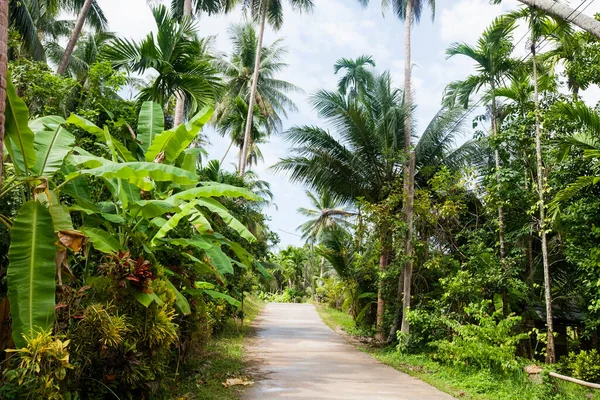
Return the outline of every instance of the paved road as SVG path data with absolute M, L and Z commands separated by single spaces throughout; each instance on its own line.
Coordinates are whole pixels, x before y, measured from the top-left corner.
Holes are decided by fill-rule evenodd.
M 252 340 L 247 350 L 248 357 L 254 367 L 253 375 L 256 383 L 244 392 L 243 398 L 247 400 L 280 399 L 370 399 L 427 400 L 448 400 L 453 398 L 423 382 L 411 377 L 381 363 L 356 349 L 323 323 L 313 305 L 307 304 L 283 304 L 269 303 L 255 322 L 258 328 L 256 338 Z

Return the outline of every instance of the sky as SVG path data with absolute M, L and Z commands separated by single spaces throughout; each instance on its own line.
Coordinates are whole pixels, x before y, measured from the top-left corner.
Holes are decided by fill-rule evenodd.
M 309 14 L 298 14 L 289 7 L 287 0 L 282 0 L 286 4 L 283 28 L 276 32 L 268 28 L 265 35 L 265 46 L 282 37 L 288 52 L 286 62 L 290 65 L 278 77 L 299 86 L 304 92 L 290 95 L 298 107 L 298 111 L 290 114 L 283 124 L 284 130 L 296 125 L 315 125 L 327 127 L 325 123 L 317 118 L 310 105 L 309 96 L 320 89 L 335 89 L 339 77 L 333 74 L 333 64 L 340 58 L 355 58 L 363 54 L 373 56 L 377 71 L 389 70 L 396 86 L 401 88 L 404 78 L 404 25 L 389 12 L 384 16 L 378 0 L 373 0 L 368 8 L 362 8 L 356 0 L 315 0 L 315 10 Z M 501 5 L 490 5 L 488 0 L 437 0 L 435 20 L 431 21 L 430 9 L 425 9 L 419 25 L 412 30 L 412 74 L 417 127 L 416 133 L 420 134 L 439 109 L 444 88 L 451 81 L 464 78 L 473 72 L 473 64 L 466 59 L 458 57 L 446 60 L 445 49 L 454 42 L 475 43 L 483 31 L 498 15 L 518 7 L 520 3 L 514 0 L 504 0 Z M 288 146 L 281 136 L 274 136 L 261 149 L 266 161 L 251 169 L 262 179 L 271 182 L 275 205 L 265 211 L 270 219 L 270 228 L 281 237 L 280 248 L 290 245 L 302 245 L 296 229 L 305 219 L 296 212 L 299 207 L 310 207 L 304 187 L 289 182 L 286 176 L 272 172 L 269 168 L 288 153 Z M 155 27 L 147 0 L 98 0 L 109 21 L 109 29 L 124 37 L 139 40 Z M 231 48 L 228 32 L 229 25 L 245 22 L 240 9 L 223 16 L 200 16 L 199 29 L 200 36 L 216 36 L 216 50 L 227 53 Z M 209 159 L 221 159 L 229 142 L 209 129 Z M 600 99 L 600 90 L 592 87 L 582 95 L 589 104 L 596 104 Z M 224 167 L 233 171 L 237 153 L 233 150 L 225 161 Z M 600 5 L 591 0 L 584 13 L 590 15 L 600 11 Z M 517 54 L 527 55 L 524 39 L 515 50 Z M 520 27 L 514 34 L 518 41 L 528 30 Z M 570 0 L 571 7 L 577 7 L 583 0 Z

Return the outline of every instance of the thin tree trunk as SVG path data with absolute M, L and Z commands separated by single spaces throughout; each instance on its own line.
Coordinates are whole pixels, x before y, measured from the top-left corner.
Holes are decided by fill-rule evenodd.
M 258 82 L 261 57 L 262 53 L 262 47 L 264 36 L 265 25 L 267 16 L 267 8 L 269 0 L 262 0 L 261 9 L 259 33 L 257 48 L 250 95 L 248 102 L 248 112 L 245 130 L 243 146 L 239 162 L 239 175 L 243 176 L 245 172 L 246 162 L 251 139 L 251 131 L 253 119 L 253 113 Z
M 411 289 L 413 265 L 413 214 L 414 192 L 414 175 L 415 155 L 411 148 L 411 111 L 412 107 L 411 66 L 411 36 L 412 14 L 412 1 L 406 1 L 406 8 L 405 31 L 405 72 L 404 94 L 405 98 L 405 118 L 404 123 L 405 145 L 405 152 L 406 158 L 404 170 L 404 183 L 405 215 L 407 227 L 407 233 L 405 241 L 405 254 L 407 260 L 403 275 L 404 280 L 403 285 L 404 291 L 403 295 L 402 314 L 401 332 L 405 334 L 409 334 L 409 324 L 406 318 L 407 312 L 410 306 L 411 298 Z
M 174 127 L 181 125 L 184 121 L 185 107 L 185 96 L 179 92 L 176 96 L 176 103 L 174 117 Z M 192 18 L 192 0 L 185 0 L 183 10 L 183 17 Z
M 69 60 L 73 52 L 81 33 L 86 19 L 88 15 L 93 2 L 93 0 L 85 0 L 85 2 L 79 13 L 74 29 L 71 34 L 70 38 L 65 49 L 65 51 L 57 69 L 56 75 L 63 75 L 68 67 Z
M 548 257 L 546 228 L 544 194 L 544 168 L 542 156 L 540 119 L 539 112 L 539 96 L 536 55 L 536 42 L 534 39 L 531 46 L 533 66 L 534 93 L 536 125 L 536 152 L 537 174 L 537 186 L 539 198 L 539 233 L 541 238 L 542 258 L 543 262 L 544 282 L 547 325 L 547 338 L 546 363 L 555 363 L 556 359 L 555 353 L 552 303 L 550 269 Z
M 224 161 L 231 149 L 233 144 L 234 144 L 234 140 L 232 139 L 225 153 L 220 161 L 220 164 L 223 164 Z
M 321 257 L 320 270 L 320 278 L 322 279 L 324 274 L 325 258 L 323 257 Z
M 311 242 L 311 269 L 310 276 L 311 292 L 311 296 L 313 303 L 315 300 L 315 285 L 314 274 L 315 270 L 314 249 L 314 244 L 315 243 Z
M 531 7 L 534 7 L 544 11 L 551 15 L 556 16 L 569 22 L 570 22 L 584 30 L 599 38 L 600 38 L 600 22 L 594 19 L 594 18 L 582 13 L 581 10 L 576 10 L 555 0 L 517 0 L 522 3 Z
M 4 144 L 5 122 L 6 95 L 7 79 L 8 53 L 8 26 L 9 0 L 0 0 L 0 190 L 2 186 L 3 166 L 3 160 L 4 156 L 3 151 Z
M 504 264 L 505 254 L 505 233 L 504 210 L 502 205 L 498 205 L 498 222 L 499 236 L 500 258 L 502 263 Z M 491 88 L 492 92 L 492 131 L 492 137 L 496 137 L 498 132 L 497 119 L 497 108 L 495 94 L 495 84 L 492 82 Z M 501 184 L 500 175 L 500 158 L 498 149 L 494 149 L 495 165 L 496 169 L 495 174 L 498 190 Z
M 382 342 L 385 340 L 384 325 L 385 307 L 385 303 L 383 297 L 383 281 L 381 278 L 378 287 L 377 309 L 376 316 L 376 331 L 375 340 Z M 380 257 L 379 268 L 381 275 L 386 270 L 389 264 L 389 250 L 387 234 L 382 234 L 381 252 Z

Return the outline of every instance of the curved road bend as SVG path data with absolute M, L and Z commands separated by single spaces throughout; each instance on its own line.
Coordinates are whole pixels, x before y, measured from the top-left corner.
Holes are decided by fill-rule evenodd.
M 247 348 L 247 356 L 256 366 L 254 372 L 256 383 L 243 393 L 244 400 L 295 399 L 370 399 L 427 400 L 449 400 L 454 398 L 425 383 L 409 376 L 379 362 L 368 355 L 356 349 L 324 324 L 312 304 L 285 304 L 269 303 L 256 320 L 257 328 L 257 336 Z

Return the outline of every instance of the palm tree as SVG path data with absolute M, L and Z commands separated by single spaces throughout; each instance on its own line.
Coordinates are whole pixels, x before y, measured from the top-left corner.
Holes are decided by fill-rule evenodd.
M 64 13 L 80 13 L 88 0 L 23 0 L 10 2 L 9 13 L 10 24 L 20 35 L 23 42 L 23 46 L 34 59 L 40 61 L 45 61 L 45 42 L 51 42 L 68 37 L 74 30 L 73 21 L 57 19 Z M 92 0 L 86 16 L 83 20 L 82 25 L 86 22 L 95 30 L 104 30 L 107 25 L 107 20 L 96 0 Z
M 487 89 L 486 98 L 491 104 L 492 138 L 498 133 L 496 94 L 496 89 L 502 85 L 502 78 L 514 68 L 514 63 L 510 56 L 512 50 L 511 35 L 515 24 L 497 18 L 489 28 L 485 30 L 475 48 L 465 43 L 455 43 L 446 51 L 449 58 L 460 54 L 475 61 L 478 74 L 469 76 L 465 80 L 452 82 L 446 88 L 443 101 L 446 106 L 452 107 L 460 105 L 467 109 L 472 94 L 477 92 L 483 88 Z M 498 211 L 499 239 L 500 255 L 501 259 L 504 260 L 505 254 L 504 222 L 504 210 L 502 204 L 498 204 Z M 500 156 L 497 147 L 495 153 L 496 178 L 500 187 Z
M 91 32 L 85 35 L 78 41 L 77 45 L 72 53 L 65 72 L 82 83 L 86 82 L 90 66 L 98 61 L 102 48 L 107 44 L 116 39 L 115 33 L 106 31 Z M 57 63 L 64 57 L 65 49 L 56 42 L 49 42 L 46 47 L 47 56 L 50 61 Z
M 265 26 L 267 19 L 272 27 L 276 30 L 280 29 L 283 23 L 283 4 L 282 0 L 242 0 L 245 7 L 249 8 L 253 17 L 259 21 L 259 29 L 258 40 L 256 48 L 255 60 L 248 104 L 249 109 L 244 137 L 244 143 L 239 171 L 240 175 L 243 175 L 245 170 L 243 160 L 245 160 L 249 149 L 254 105 L 256 100 L 256 96 L 262 57 L 261 55 L 263 43 Z M 313 9 L 313 0 L 288 0 L 293 9 L 301 11 L 308 11 Z
M 240 108 L 239 98 L 245 103 L 246 114 L 243 119 L 244 126 L 239 137 L 236 141 L 242 143 L 238 166 L 242 163 L 244 138 L 247 125 L 248 107 L 252 85 L 253 70 L 258 48 L 256 32 L 252 24 L 240 24 L 229 27 L 230 39 L 234 47 L 229 57 L 216 60 L 216 66 L 224 76 L 226 91 L 225 95 L 217 107 L 215 118 L 217 122 L 233 113 L 239 121 L 238 115 Z M 255 142 L 254 137 L 257 128 L 263 130 L 267 137 L 281 130 L 282 122 L 282 117 L 287 117 L 287 111 L 297 111 L 296 106 L 287 94 L 293 92 L 301 92 L 301 89 L 290 83 L 276 78 L 276 74 L 288 65 L 282 61 L 287 52 L 281 40 L 277 40 L 270 45 L 263 48 L 261 52 L 260 72 L 255 93 L 255 109 L 253 113 L 252 129 L 250 148 Z M 254 122 L 258 112 L 260 116 L 259 125 Z M 248 156 L 246 152 L 246 161 Z
M 166 107 L 169 100 L 179 93 L 186 98 L 187 108 L 191 114 L 201 107 L 214 104 L 221 86 L 216 70 L 212 64 L 209 52 L 209 41 L 198 39 L 196 35 L 196 24 L 188 18 L 179 23 L 167 10 L 165 6 L 159 6 L 153 9 L 153 15 L 158 28 L 156 38 L 152 32 L 139 43 L 131 40 L 119 38 L 106 46 L 102 53 L 103 57 L 111 62 L 116 69 L 123 68 L 136 73 L 142 74 L 149 70 L 153 70 L 158 74 L 150 86 L 142 89 L 138 97 L 140 101 L 152 100 L 161 104 Z
M 570 27 L 562 28 L 564 21 L 549 17 L 544 11 L 530 7 L 520 10 L 507 15 L 507 21 L 526 19 L 531 35 L 531 47 L 534 96 L 535 132 L 537 183 L 539 216 L 538 231 L 541 239 L 542 259 L 544 275 L 545 298 L 547 325 L 546 363 L 555 363 L 556 359 L 554 340 L 550 266 L 548 256 L 548 248 L 546 228 L 545 183 L 546 177 L 545 168 L 543 162 L 540 115 L 539 98 L 539 87 L 537 51 L 537 44 L 539 39 L 559 31 L 558 35 L 563 37 L 571 31 Z
M 298 208 L 297 212 L 310 219 L 297 228 L 302 232 L 302 238 L 315 241 L 320 239 L 324 233 L 336 227 L 340 227 L 343 229 L 349 229 L 350 225 L 347 218 L 355 215 L 355 213 L 349 210 L 345 205 L 330 194 L 328 190 L 322 189 L 317 196 L 309 191 L 304 191 L 309 199 L 312 208 Z
M 4 150 L 3 152 L 4 144 L 6 100 L 8 57 L 8 48 L 9 8 L 9 0 L 0 0 L 0 189 L 2 186 L 3 170 Z
M 222 12 L 225 13 L 229 12 L 237 2 L 237 0 L 171 0 L 171 11 L 173 16 L 178 19 L 187 18 L 191 19 L 193 17 L 193 13 L 197 14 L 206 13 L 210 15 Z M 176 126 L 182 123 L 184 119 L 185 109 L 185 98 L 178 94 L 176 103 L 175 112 L 174 125 Z
M 408 260 L 404 269 L 404 307 L 408 308 L 410 304 L 410 293 L 412 277 L 413 262 L 412 258 L 413 252 L 413 214 L 414 192 L 414 174 L 415 156 L 411 149 L 411 132 L 412 125 L 411 112 L 405 112 L 404 133 L 405 157 L 403 189 L 405 201 L 404 206 L 405 218 L 407 225 L 407 233 L 405 241 L 405 250 Z M 432 20 L 435 16 L 435 0 L 387 0 L 381 3 L 386 8 L 390 6 L 397 17 L 405 22 L 405 31 L 404 54 L 405 58 L 404 75 L 404 92 L 405 96 L 404 103 L 407 110 L 411 110 L 413 106 L 412 101 L 411 59 L 411 29 L 413 21 L 419 23 L 425 3 L 429 5 L 432 12 Z M 406 334 L 409 332 L 409 326 L 403 314 L 401 331 Z M 368 4 L 370 0 L 358 0 L 363 5 Z
M 373 87 L 366 97 L 352 102 L 340 92 L 319 91 L 312 98 L 312 102 L 319 115 L 337 129 L 335 136 L 322 128 L 311 126 L 294 127 L 286 132 L 285 137 L 292 146 L 292 154 L 274 166 L 275 171 L 287 172 L 293 182 L 299 182 L 316 191 L 327 190 L 338 202 L 350 204 L 360 198 L 375 205 L 388 197 L 391 182 L 396 182 L 400 179 L 401 159 L 400 154 L 403 148 L 405 109 L 403 101 L 404 95 L 400 89 L 393 88 L 390 76 L 387 72 L 375 78 Z M 386 270 L 391 260 L 392 250 L 389 229 L 383 224 L 377 227 L 381 243 L 379 267 L 381 271 Z M 383 322 L 385 307 L 382 294 L 382 284 L 380 281 L 377 310 L 377 328 L 379 337 L 383 337 Z
M 376 66 L 372 56 L 362 55 L 355 60 L 343 58 L 338 60 L 334 66 L 334 73 L 336 74 L 342 70 L 346 71 L 345 75 L 338 81 L 338 89 L 340 92 L 353 98 L 364 95 L 373 84 L 373 73 L 367 69 L 367 66 L 375 67 Z
M 234 105 L 228 106 L 224 114 L 221 114 L 216 124 L 217 132 L 222 136 L 228 136 L 230 139 L 230 144 L 227 149 L 220 162 L 222 164 L 229 152 L 234 145 L 239 148 L 239 157 L 241 157 L 243 142 L 243 136 L 246 123 L 248 105 L 241 97 L 236 97 Z M 246 162 L 246 166 L 256 165 L 258 161 L 263 159 L 262 153 L 257 145 L 265 142 L 268 135 L 266 127 L 267 122 L 260 110 L 256 105 L 254 112 L 251 149 L 247 156 Z

